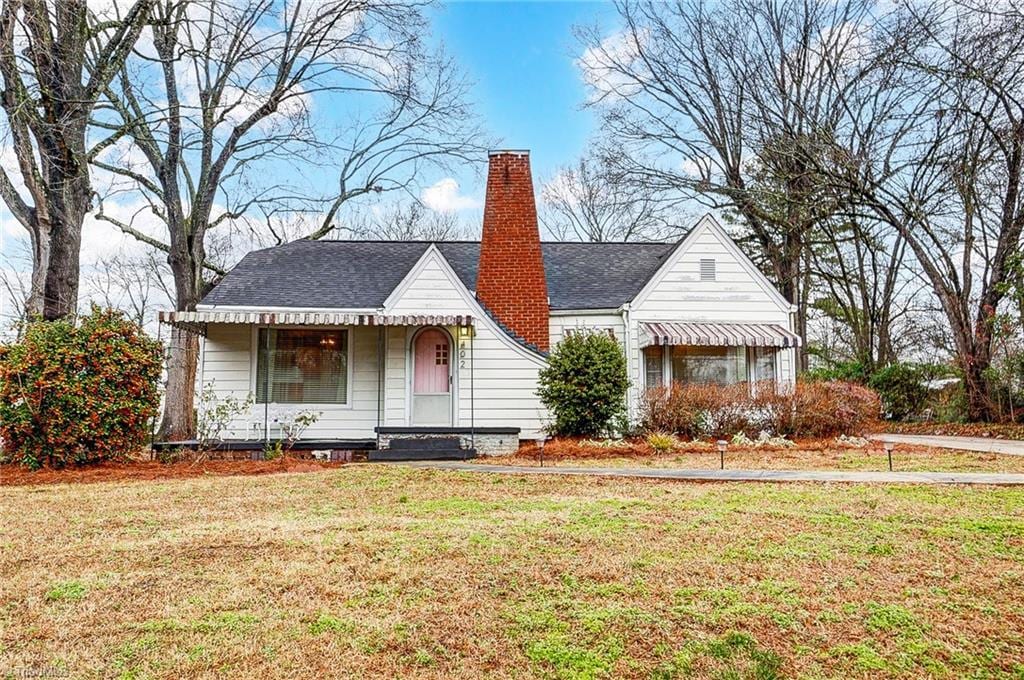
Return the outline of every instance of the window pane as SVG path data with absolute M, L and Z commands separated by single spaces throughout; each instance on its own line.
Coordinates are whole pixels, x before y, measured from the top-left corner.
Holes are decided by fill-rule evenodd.
M 271 403 L 290 404 L 347 403 L 347 350 L 348 334 L 347 330 L 261 329 L 259 333 L 257 384 L 257 402 L 266 403 L 268 390 Z
M 659 346 L 644 347 L 643 352 L 645 372 L 645 386 L 648 388 L 659 386 L 663 383 L 663 348 Z
M 704 346 L 673 346 L 671 359 L 673 380 L 682 382 L 697 383 L 729 384 L 747 381 L 746 349 L 742 347 Z
M 754 381 L 773 381 L 776 379 L 775 372 L 775 367 L 776 349 L 767 347 L 757 347 L 753 349 L 753 363 L 752 367 L 753 377 Z

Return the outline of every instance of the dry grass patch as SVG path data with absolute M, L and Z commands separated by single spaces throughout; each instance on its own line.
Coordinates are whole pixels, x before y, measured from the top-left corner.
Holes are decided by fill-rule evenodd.
M 619 479 L 491 476 L 385 466 L 347 466 L 321 473 L 1 488 L 0 505 L 13 510 L 0 535 L 0 668 L 13 673 L 47 668 L 79 677 L 300 677 L 330 676 L 539 677 L 1019 677 L 1024 668 L 1024 491 L 1012 489 L 802 485 L 706 485 Z
M 545 447 L 542 464 L 549 466 L 636 467 L 692 469 L 718 469 L 720 464 L 719 454 L 713 444 L 702 442 L 681 442 L 671 450 L 660 452 L 643 443 L 610 443 L 606 445 L 596 445 L 577 442 L 556 442 Z M 875 443 L 863 448 L 843 447 L 826 440 L 807 440 L 798 442 L 794 448 L 743 448 L 729 444 L 725 459 L 725 469 L 774 470 L 823 470 L 888 471 L 887 455 L 880 444 Z M 896 445 L 893 456 L 893 471 L 984 472 L 1024 473 L 1024 456 L 976 452 L 910 445 Z M 535 446 L 523 446 L 516 455 L 498 459 L 483 457 L 473 461 L 479 464 L 499 463 L 503 465 L 540 466 L 542 457 Z

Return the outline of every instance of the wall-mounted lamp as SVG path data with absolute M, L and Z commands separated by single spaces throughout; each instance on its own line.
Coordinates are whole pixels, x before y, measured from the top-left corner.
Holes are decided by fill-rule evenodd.
M 473 337 L 475 333 L 473 326 L 460 326 L 458 332 L 460 338 L 466 338 Z

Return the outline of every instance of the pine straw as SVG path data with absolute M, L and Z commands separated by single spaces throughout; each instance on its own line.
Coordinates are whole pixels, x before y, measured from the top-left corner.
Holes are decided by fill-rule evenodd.
M 1008 489 L 805 485 L 705 485 L 636 480 L 489 476 L 385 466 L 348 465 L 323 473 L 1 488 L 0 504 L 17 519 L 3 523 L 0 558 L 0 668 L 15 674 L 41 670 L 81 677 L 229 677 L 406 676 L 437 677 L 611 676 L 748 677 L 1013 676 L 1024 667 L 1024 491 Z
M 212 461 L 180 462 L 165 464 L 153 461 L 139 461 L 109 462 L 79 467 L 60 469 L 46 468 L 34 471 L 19 465 L 0 465 L 0 486 L 7 486 L 74 483 L 90 483 L 112 481 L 175 479 L 203 476 L 257 475 L 287 472 L 307 472 L 327 469 L 337 465 L 321 462 L 282 457 L 272 461 Z
M 718 469 L 721 464 L 719 454 L 714 442 L 681 442 L 672 451 L 657 452 L 642 440 L 625 440 L 612 446 L 598 445 L 591 441 L 572 439 L 553 439 L 543 449 L 543 464 L 557 466 L 630 467 L 701 469 Z M 854 448 L 840 445 L 830 439 L 797 440 L 795 448 L 772 447 L 744 448 L 729 444 L 724 461 L 726 469 L 771 470 L 888 470 L 887 455 L 880 443 L 874 442 L 863 448 Z M 893 470 L 899 471 L 988 472 L 1024 472 L 1024 457 L 993 453 L 975 452 L 911 445 L 896 445 L 893 456 Z M 540 466 L 542 461 L 541 452 L 534 444 L 525 444 L 515 455 L 498 459 L 485 457 L 474 460 L 479 464 L 499 463 L 505 465 Z
M 1024 440 L 1024 424 L 1020 423 L 939 423 L 935 422 L 921 423 L 910 423 L 888 422 L 879 425 L 876 429 L 880 432 L 884 432 L 919 435 L 950 436 L 985 437 L 1013 440 Z

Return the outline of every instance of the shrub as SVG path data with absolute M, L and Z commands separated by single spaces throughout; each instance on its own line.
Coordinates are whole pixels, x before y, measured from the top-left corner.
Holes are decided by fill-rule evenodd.
M 793 436 L 812 437 L 832 437 L 844 434 L 849 435 L 860 435 L 868 426 L 878 420 L 881 406 L 879 395 L 869 388 L 858 384 L 838 381 L 824 382 L 809 382 L 799 381 L 792 393 L 792 408 L 788 410 L 788 421 L 784 425 L 785 433 Z
M 870 373 L 867 366 L 862 362 L 854 360 L 848 361 L 832 362 L 825 366 L 812 369 L 802 374 L 802 380 L 828 382 L 834 381 L 864 383 L 868 380 Z
M 565 436 L 595 436 L 608 432 L 625 413 L 628 379 L 625 356 L 617 340 L 609 335 L 601 333 L 573 333 L 557 344 L 549 356 L 548 363 L 539 373 L 539 387 L 537 393 L 553 417 L 550 429 L 553 434 Z
M 32 467 L 80 464 L 121 457 L 145 444 L 149 424 L 159 405 L 157 386 L 161 368 L 161 346 L 118 312 L 94 307 L 89 315 L 82 317 L 78 325 L 72 320 L 30 322 L 21 341 L 0 347 L 0 436 L 10 460 Z
M 749 383 L 728 385 L 675 383 L 670 386 L 652 388 L 646 392 L 641 404 L 642 430 L 671 432 L 687 438 L 728 438 L 740 432 L 754 437 L 762 431 L 781 432 L 788 401 L 784 395 L 777 394 L 772 383 L 757 386 L 752 390 Z
M 888 418 L 896 420 L 904 420 L 912 416 L 919 415 L 925 408 L 929 395 L 925 382 L 929 377 L 921 366 L 907 363 L 894 363 L 875 372 L 866 384 L 880 394 L 883 409 Z
M 777 391 L 772 383 L 754 385 L 753 390 L 748 383 L 721 386 L 709 384 L 677 384 L 667 387 L 651 388 L 644 396 L 641 407 L 642 429 L 647 432 L 669 432 L 689 438 L 711 438 L 727 439 L 741 433 L 746 438 L 760 437 L 762 432 L 782 436 L 825 437 L 843 434 L 858 434 L 879 416 L 879 398 L 872 390 L 851 382 L 798 382 L 795 388 L 787 391 Z
M 678 441 L 675 436 L 669 433 L 659 432 L 652 432 L 646 436 L 646 442 L 655 452 L 662 453 L 668 452 L 672 450 L 678 445 Z

